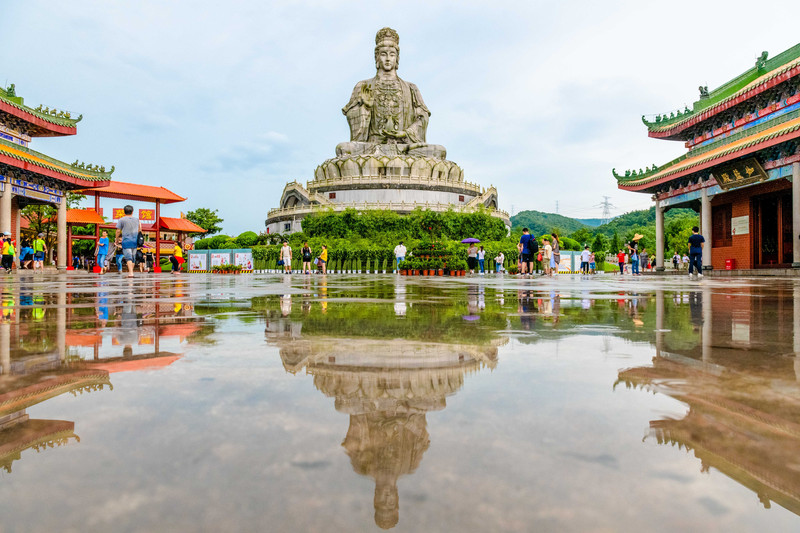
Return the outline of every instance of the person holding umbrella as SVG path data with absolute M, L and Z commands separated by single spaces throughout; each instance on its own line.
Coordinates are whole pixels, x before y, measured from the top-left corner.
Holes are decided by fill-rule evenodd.
M 477 261 L 478 249 L 475 244 L 480 242 L 480 240 L 475 238 L 468 238 L 461 241 L 462 242 L 470 245 L 467 251 L 468 255 L 467 261 L 470 274 L 474 274 L 474 271 L 477 265 Z

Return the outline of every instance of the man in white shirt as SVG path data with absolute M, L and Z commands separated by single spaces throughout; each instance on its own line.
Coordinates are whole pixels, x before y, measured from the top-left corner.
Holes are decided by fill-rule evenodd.
M 583 274 L 589 274 L 589 264 L 591 257 L 591 252 L 587 244 L 581 254 L 581 265 L 580 267 Z
M 406 247 L 404 246 L 402 241 L 394 248 L 394 254 L 396 257 L 397 269 L 399 272 L 399 266 L 400 262 L 404 261 L 407 251 Z

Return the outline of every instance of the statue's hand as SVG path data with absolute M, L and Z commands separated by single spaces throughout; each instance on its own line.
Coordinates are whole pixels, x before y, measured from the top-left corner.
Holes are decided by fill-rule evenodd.
M 372 107 L 373 103 L 373 97 L 372 90 L 370 86 L 364 83 L 360 91 L 360 98 L 363 104 L 367 107 Z
M 406 137 L 407 137 L 407 135 L 405 131 L 390 130 L 384 129 L 382 133 L 383 133 L 384 136 L 389 137 L 396 139 L 402 139 Z

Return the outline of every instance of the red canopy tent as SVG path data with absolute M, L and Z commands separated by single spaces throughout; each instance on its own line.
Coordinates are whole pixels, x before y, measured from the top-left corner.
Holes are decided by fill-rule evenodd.
M 77 191 L 88 196 L 95 195 L 95 211 L 100 212 L 100 198 L 111 198 L 135 201 L 155 202 L 155 220 L 154 229 L 156 236 L 156 248 L 155 271 L 160 273 L 160 247 L 161 242 L 160 235 L 161 226 L 160 205 L 181 202 L 187 199 L 163 187 L 135 184 L 116 181 L 111 181 L 108 186 Z M 100 228 L 98 224 L 95 238 L 99 238 Z

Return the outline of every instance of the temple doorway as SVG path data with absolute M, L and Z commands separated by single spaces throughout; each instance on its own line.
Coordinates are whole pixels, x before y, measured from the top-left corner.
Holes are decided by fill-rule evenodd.
M 791 267 L 793 251 L 792 206 L 791 193 L 778 193 L 753 198 L 753 210 L 755 222 L 754 249 L 754 262 L 756 267 Z

